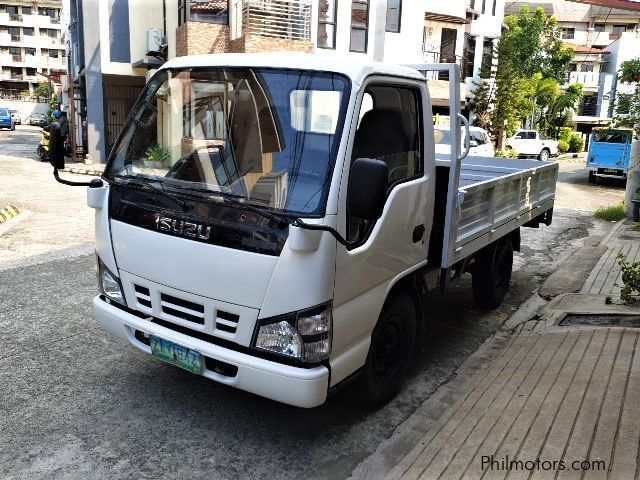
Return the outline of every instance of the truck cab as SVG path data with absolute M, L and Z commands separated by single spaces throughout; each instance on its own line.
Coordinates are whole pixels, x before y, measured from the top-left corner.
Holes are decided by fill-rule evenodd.
M 595 129 L 591 134 L 587 157 L 586 168 L 589 172 L 589 183 L 596 183 L 598 177 L 620 178 L 625 179 L 631 164 L 632 151 L 637 140 L 632 128 L 604 128 L 602 129 Z
M 451 280 L 464 273 L 473 273 L 474 299 L 485 308 L 497 307 L 508 289 L 514 251 L 520 247 L 519 227 L 551 223 L 557 164 L 477 157 L 467 161 L 461 143 L 469 146 L 468 123 L 457 112 L 459 87 L 452 81 L 452 145 L 449 154 L 436 159 L 430 96 L 423 70 L 433 66 L 405 67 L 310 55 L 226 54 L 175 58 L 165 64 L 148 82 L 112 150 L 102 177 L 89 183 L 87 202 L 95 211 L 99 295 L 93 301 L 96 318 L 107 331 L 147 353 L 209 379 L 291 405 L 309 408 L 324 403 L 329 393 L 353 380 L 367 403 L 383 404 L 399 389 L 417 343 L 426 330 L 424 294 L 431 289 L 445 290 Z M 53 148 L 52 164 L 58 168 L 65 159 Z M 457 65 L 441 66 L 454 78 L 460 78 Z

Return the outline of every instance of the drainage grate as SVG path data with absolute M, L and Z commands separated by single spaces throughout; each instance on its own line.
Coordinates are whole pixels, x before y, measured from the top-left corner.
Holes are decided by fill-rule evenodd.
M 567 314 L 560 323 L 560 325 L 571 325 L 575 326 L 579 325 L 596 326 L 601 326 L 603 327 L 610 326 L 640 328 L 640 315 L 601 314 Z

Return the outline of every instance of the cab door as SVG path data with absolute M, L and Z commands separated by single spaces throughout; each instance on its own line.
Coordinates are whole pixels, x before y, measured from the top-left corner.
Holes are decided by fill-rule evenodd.
M 339 245 L 337 251 L 334 303 L 334 336 L 332 351 L 332 385 L 364 364 L 369 346 L 371 332 L 377 320 L 388 292 L 395 281 L 426 262 L 433 214 L 434 188 L 430 188 L 435 177 L 432 115 L 425 82 L 372 76 L 362 86 L 356 103 L 350 136 L 349 161 L 345 162 L 344 178 L 351 162 L 358 158 L 376 158 L 388 164 L 388 177 L 385 206 L 381 218 L 371 223 L 355 218 L 346 211 L 347 182 L 357 182 L 362 179 L 349 177 L 343 181 L 340 191 L 338 226 L 356 246 L 348 248 Z

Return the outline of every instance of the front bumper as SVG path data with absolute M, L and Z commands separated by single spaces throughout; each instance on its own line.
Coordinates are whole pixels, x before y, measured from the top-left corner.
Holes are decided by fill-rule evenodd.
M 298 407 L 311 408 L 323 404 L 327 396 L 329 381 L 329 372 L 327 367 L 321 366 L 307 369 L 282 364 L 225 348 L 172 330 L 131 314 L 106 302 L 97 295 L 93 301 L 96 318 L 101 325 L 113 335 L 125 339 L 144 352 L 151 354 L 151 348 L 134 337 L 136 330 L 174 342 L 201 353 L 202 355 L 237 367 L 237 373 L 233 376 L 225 376 L 205 368 L 202 373 L 207 378 L 277 401 Z

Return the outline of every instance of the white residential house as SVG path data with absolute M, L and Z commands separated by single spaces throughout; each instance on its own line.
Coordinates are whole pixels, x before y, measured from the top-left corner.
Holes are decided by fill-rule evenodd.
M 584 96 L 571 121 L 576 130 L 588 135 L 594 127 L 609 124 L 612 118 L 617 95 L 633 88 L 618 83 L 617 73 L 622 62 L 640 55 L 640 43 L 637 32 L 640 21 L 640 14 L 636 12 L 564 0 L 541 0 L 532 2 L 521 0 L 509 4 L 507 13 L 518 13 L 523 5 L 528 4 L 531 8 L 542 7 L 548 15 L 556 18 L 562 30 L 562 38 L 565 44 L 575 49 L 575 57 L 571 63 L 566 85 L 577 83 L 583 84 Z

